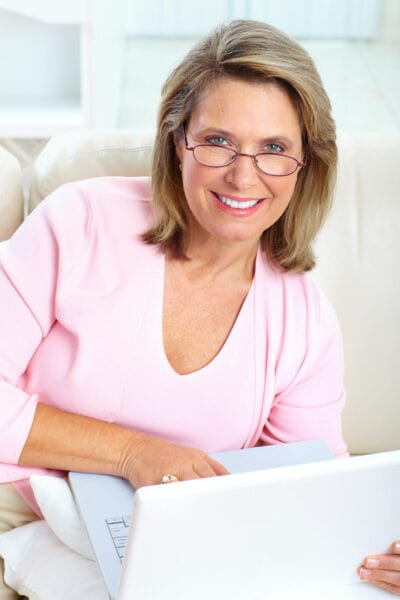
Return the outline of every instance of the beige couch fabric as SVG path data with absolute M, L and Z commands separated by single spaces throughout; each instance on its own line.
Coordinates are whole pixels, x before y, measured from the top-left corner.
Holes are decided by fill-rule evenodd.
M 149 175 L 150 169 L 151 151 L 154 137 L 152 132 L 146 131 L 112 130 L 105 131 L 98 130 L 94 131 L 73 132 L 59 135 L 51 139 L 37 158 L 31 184 L 29 203 L 29 213 L 33 210 L 38 203 L 63 183 L 107 175 L 120 176 L 132 176 Z
M 23 200 L 21 180 L 21 168 L 17 159 L 5 149 L 0 146 L 0 241 L 8 239 L 23 220 Z
M 344 336 L 346 380 L 348 399 L 344 414 L 344 434 L 353 453 L 375 452 L 400 448 L 400 284 L 399 267 L 400 245 L 400 135 L 368 134 L 342 134 L 339 138 L 340 160 L 334 206 L 317 243 L 318 266 L 313 275 L 321 285 L 336 309 Z

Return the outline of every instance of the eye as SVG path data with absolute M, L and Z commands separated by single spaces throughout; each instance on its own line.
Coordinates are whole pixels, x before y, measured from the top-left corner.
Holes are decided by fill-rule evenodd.
M 228 143 L 226 139 L 224 137 L 216 135 L 217 136 L 212 136 L 207 138 L 206 141 L 207 143 L 219 146 L 228 145 Z
M 266 144 L 265 148 L 266 152 L 271 152 L 275 153 L 275 152 L 279 153 L 279 152 L 283 153 L 285 150 L 285 148 L 279 144 L 275 143 L 268 143 L 270 144 Z

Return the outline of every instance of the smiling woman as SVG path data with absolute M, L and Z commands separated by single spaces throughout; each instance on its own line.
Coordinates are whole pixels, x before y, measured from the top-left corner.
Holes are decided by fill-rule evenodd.
M 315 265 L 311 245 L 324 220 L 329 209 L 336 172 L 337 149 L 330 103 L 311 58 L 299 45 L 279 31 L 263 23 L 252 21 L 252 30 L 249 34 L 248 21 L 235 21 L 234 25 L 217 29 L 211 36 L 199 42 L 164 83 L 152 175 L 154 204 L 157 216 L 156 224 L 144 238 L 150 242 L 160 243 L 178 256 L 185 256 L 186 230 L 187 222 L 186 199 L 176 153 L 171 141 L 183 140 L 185 127 L 190 138 L 189 147 L 201 144 L 217 135 L 219 140 L 236 152 L 251 153 L 243 147 L 253 147 L 252 154 L 258 153 L 257 162 L 270 160 L 258 154 L 272 148 L 295 159 L 293 171 L 297 180 L 291 202 L 280 218 L 263 232 L 261 242 L 263 248 L 273 261 L 287 271 L 307 271 Z M 254 106 L 244 114 L 245 93 L 251 88 L 253 96 L 258 96 Z M 246 139 L 235 139 L 232 122 L 246 132 Z M 201 123 L 204 104 L 213 120 L 211 124 Z M 228 107 L 230 90 L 235 87 L 236 104 Z M 283 98 L 288 110 L 279 112 L 278 98 Z M 244 159 L 235 160 L 236 171 L 241 168 Z M 219 86 L 225 86 L 224 95 L 218 94 Z M 256 131 L 260 137 L 249 138 L 252 131 Z M 291 169 L 285 175 L 280 171 L 276 175 L 291 176 Z M 229 107 L 234 120 L 227 119 Z M 263 106 L 267 98 L 270 105 L 268 110 Z M 230 124 L 226 131 L 223 127 L 224 122 Z M 285 112 L 285 121 L 279 120 Z M 300 136 L 300 149 L 296 134 Z M 202 128 L 198 132 L 193 127 Z
M 314 265 L 312 242 L 329 208 L 336 169 L 335 129 L 327 97 L 311 59 L 300 46 L 272 27 L 253 21 L 236 21 L 220 27 L 197 45 L 169 77 L 163 89 L 151 178 L 101 178 L 64 185 L 43 202 L 0 250 L 0 481 L 14 483 L 0 488 L 0 531 L 17 525 L 16 509 L 9 509 L 10 489 L 25 509 L 20 493 L 31 502 L 29 479 L 33 468 L 96 472 L 125 477 L 134 487 L 227 474 L 225 467 L 211 458 L 208 452 L 323 438 L 337 456 L 347 456 L 341 428 L 341 412 L 344 404 L 342 346 L 338 322 L 328 301 L 304 272 Z M 377 558 L 391 587 L 396 585 L 397 556 L 389 563 Z M 0 598 L 15 598 L 12 591 L 0 586 Z

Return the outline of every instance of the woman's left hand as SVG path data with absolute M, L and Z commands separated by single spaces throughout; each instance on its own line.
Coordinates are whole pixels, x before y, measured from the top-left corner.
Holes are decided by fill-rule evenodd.
M 396 541 L 391 546 L 388 553 L 379 555 L 371 555 L 365 558 L 358 570 L 358 575 L 362 580 L 384 589 L 396 595 L 400 596 L 400 541 Z

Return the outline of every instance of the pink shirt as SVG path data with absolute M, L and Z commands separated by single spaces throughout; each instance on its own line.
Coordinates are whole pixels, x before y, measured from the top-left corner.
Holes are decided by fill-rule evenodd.
M 334 312 L 315 284 L 302 274 L 282 274 L 270 266 L 260 250 L 257 256 L 255 278 L 238 318 L 223 348 L 213 361 L 195 373 L 181 376 L 174 372 L 163 353 L 161 328 L 164 258 L 156 247 L 143 244 L 139 237 L 151 221 L 150 187 L 148 178 L 117 178 L 95 179 L 63 186 L 41 204 L 8 242 L 0 243 L 0 481 L 17 481 L 42 470 L 18 467 L 17 462 L 30 429 L 37 401 L 80 414 L 84 414 L 210 451 L 319 438 L 325 439 L 336 455 L 346 455 L 346 448 L 342 438 L 340 416 L 344 401 L 341 335 Z

